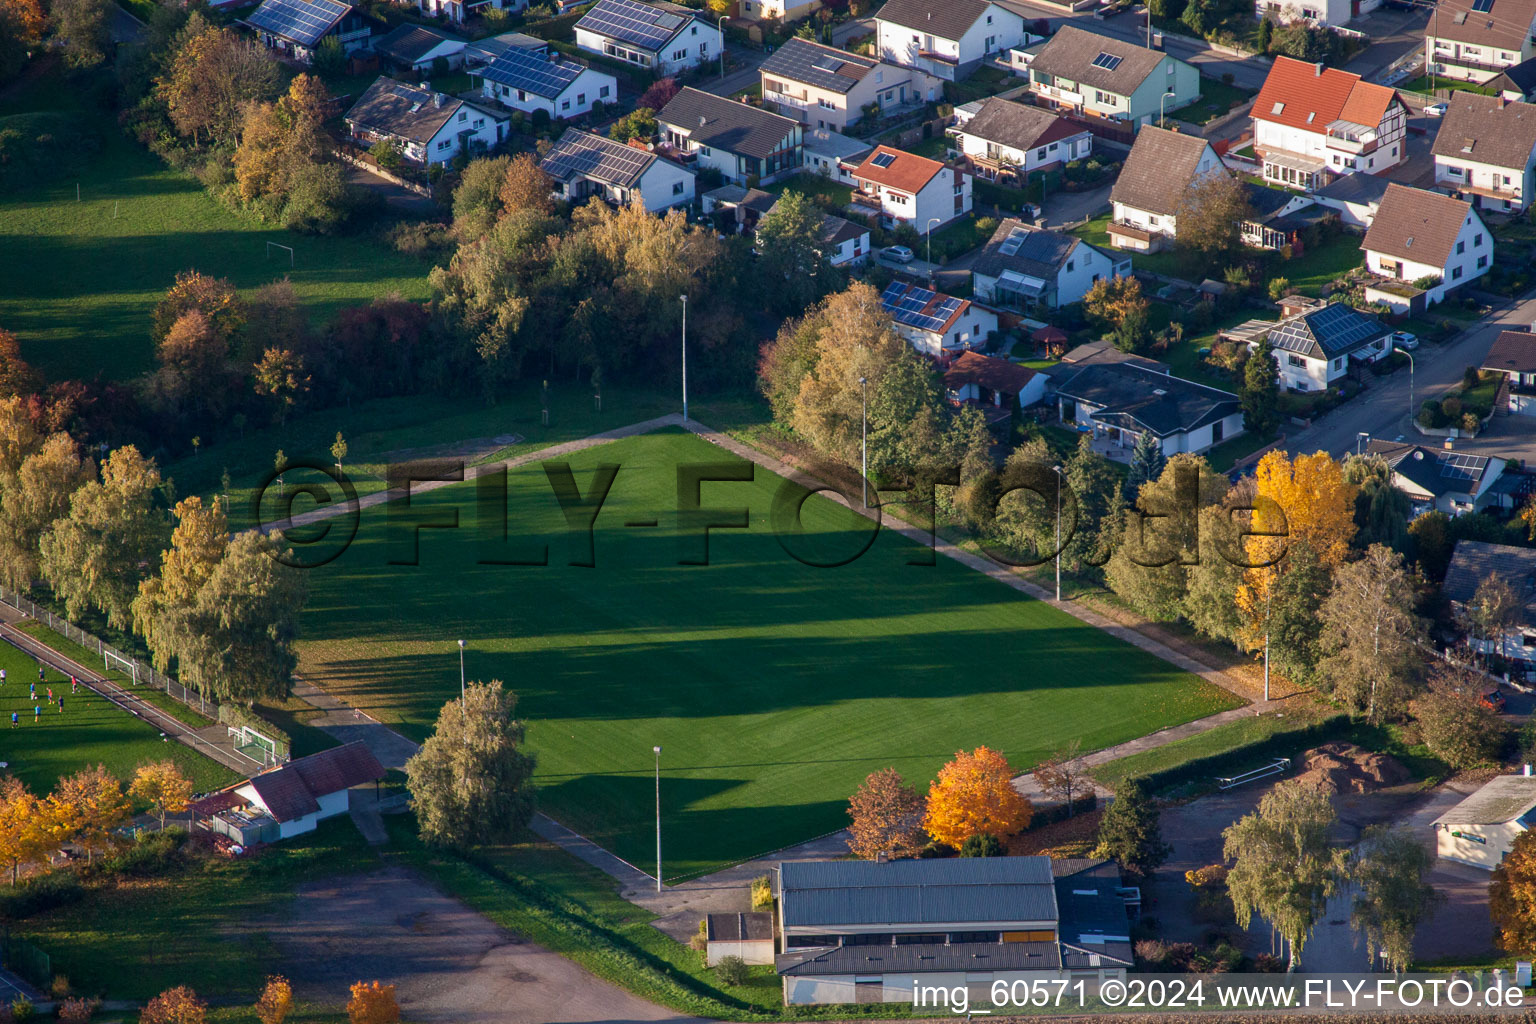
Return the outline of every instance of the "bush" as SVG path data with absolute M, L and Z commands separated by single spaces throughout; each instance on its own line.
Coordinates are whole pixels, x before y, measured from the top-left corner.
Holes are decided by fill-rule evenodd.
M 268 976 L 254 1009 L 260 1024 L 283 1024 L 291 1010 L 293 1001 L 291 985 L 283 975 Z
M 49 993 L 56 1002 L 64 1000 L 70 995 L 71 988 L 68 976 L 61 974 L 53 975 L 49 988 Z
M 79 900 L 83 894 L 83 888 L 74 872 L 67 870 L 58 870 L 31 877 L 18 886 L 12 887 L 0 894 L 0 919 L 15 921 L 27 918 L 41 912 L 70 904 Z
M 1413 287 L 1423 290 L 1429 290 L 1439 285 L 1442 280 L 1440 276 L 1431 274 L 1420 277 L 1412 282 Z
M 20 996 L 11 1002 L 9 1009 L 12 1021 L 16 1024 L 20 1024 L 32 1018 L 35 1012 L 34 1004 L 25 996 Z M 157 1022 L 151 1022 L 145 1014 L 140 1016 L 141 1024 L 157 1024 Z M 200 1022 L 193 1022 L 193 1024 L 200 1024 Z
M 1282 973 L 1287 969 L 1287 964 L 1284 958 L 1268 953 L 1259 953 L 1254 957 L 1252 969 L 1255 973 Z
M 1191 869 L 1185 873 L 1185 879 L 1193 888 L 1209 888 L 1225 885 L 1229 870 L 1224 864 L 1217 863 L 1196 869 Z
M 1062 821 L 1074 815 L 1096 810 L 1098 801 L 1097 792 L 1090 792 L 1073 798 L 1070 811 L 1066 804 L 1057 804 L 1044 808 L 1036 808 L 1028 824 L 1023 831 L 1027 832 L 1044 826 Z
M 347 219 L 351 212 L 353 197 L 341 168 L 334 164 L 315 164 L 293 174 L 292 185 L 281 217 L 286 228 L 304 233 L 329 234 L 337 230 Z
M 178 986 L 161 993 L 150 1001 L 140 1015 L 140 1024 L 205 1024 L 207 1006 L 189 986 Z
M 395 1024 L 399 1019 L 399 1010 L 394 985 L 383 985 L 377 980 L 367 984 L 358 982 L 351 986 L 351 998 L 346 1007 L 350 1024 Z
M 404 163 L 404 156 L 399 147 L 393 140 L 385 139 L 375 143 L 368 151 L 380 168 L 393 172 L 398 171 Z
M 183 829 L 171 828 L 157 832 L 140 834 L 135 842 L 122 851 L 102 862 L 102 873 L 139 877 L 161 876 L 185 864 L 188 833 Z
M 707 919 L 701 919 L 696 933 L 690 936 L 689 943 L 689 947 L 697 952 L 704 953 L 707 949 Z
M 773 899 L 771 882 L 769 876 L 764 875 L 754 879 L 751 885 L 751 905 L 754 910 L 772 905 Z
M 1477 366 L 1469 365 L 1464 370 L 1462 381 L 1463 387 L 1468 390 L 1478 388 L 1481 384 L 1481 373 Z
M 452 255 L 456 245 L 450 227 L 438 222 L 428 221 L 404 221 L 396 224 L 385 232 L 385 237 L 389 245 L 400 253 L 417 256 L 427 259 L 445 259 Z
M 1448 423 L 1459 418 L 1463 411 L 1463 404 L 1459 397 L 1453 395 L 1447 397 L 1440 402 L 1440 410 L 1442 419 Z
M 1275 277 L 1270 280 L 1268 287 L 1268 293 L 1271 300 L 1278 301 L 1286 296 L 1290 289 L 1290 283 L 1288 279 L 1283 277 Z
M 1481 425 L 1479 417 L 1475 413 L 1467 412 L 1461 417 L 1460 428 L 1464 433 L 1472 434 L 1477 432 Z
M 715 968 L 716 974 L 724 985 L 732 987 L 739 987 L 746 983 L 748 975 L 747 966 L 740 956 L 729 955 L 722 958 Z
M 996 857 L 1005 856 L 1006 851 L 997 837 L 988 833 L 979 833 L 966 839 L 959 851 L 959 857 Z
M 1419 424 L 1428 428 L 1438 428 L 1444 426 L 1446 420 L 1443 414 L 1441 403 L 1435 400 L 1427 400 L 1422 405 L 1417 417 Z
M 97 137 L 82 130 L 74 119 L 56 112 L 33 112 L 0 117 L 0 193 L 16 189 L 36 181 L 54 179 L 68 174 L 99 145 Z
M 93 998 L 74 997 L 63 999 L 56 1010 L 56 1019 L 62 1024 L 86 1024 L 100 1006 L 100 1000 Z

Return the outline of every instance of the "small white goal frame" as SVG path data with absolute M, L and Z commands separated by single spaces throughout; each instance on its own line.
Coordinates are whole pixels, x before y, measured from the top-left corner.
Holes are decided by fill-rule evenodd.
M 137 662 L 117 654 L 114 651 L 103 649 L 104 671 L 111 672 L 113 660 L 129 675 L 136 686 L 139 682 Z
M 267 257 L 270 258 L 270 254 L 271 248 L 276 247 L 287 251 L 290 257 L 290 267 L 294 267 L 294 251 L 292 247 L 271 241 L 266 242 L 267 250 L 266 248 Z

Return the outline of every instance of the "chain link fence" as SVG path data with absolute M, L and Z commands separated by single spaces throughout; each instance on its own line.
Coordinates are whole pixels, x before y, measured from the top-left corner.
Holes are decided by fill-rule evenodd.
M 31 943 L 11 934 L 8 929 L 0 937 L 0 954 L 4 967 L 44 992 L 49 990 L 53 978 L 50 955 Z

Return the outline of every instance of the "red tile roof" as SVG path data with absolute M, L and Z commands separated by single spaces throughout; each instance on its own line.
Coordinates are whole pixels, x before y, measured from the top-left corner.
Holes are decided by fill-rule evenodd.
M 1393 89 L 1361 81 L 1359 75 L 1278 55 L 1251 110 L 1254 118 L 1309 131 L 1324 132 L 1329 123 L 1340 119 L 1373 127 L 1378 125 L 1396 95 Z
M 880 145 L 873 150 L 853 172 L 856 178 L 875 182 L 886 187 L 913 194 L 920 192 L 936 175 L 947 169 L 943 163 L 884 145 Z M 887 167 L 880 167 L 873 162 L 883 154 L 893 155 L 894 159 Z
M 1036 374 L 1035 370 L 1002 359 L 983 355 L 967 350 L 957 357 L 943 378 L 946 387 L 957 390 L 967 385 L 973 384 L 993 390 L 1017 395 Z
M 292 761 L 276 769 L 253 777 L 248 783 L 272 817 L 281 823 L 297 819 L 319 810 L 318 798 L 349 789 L 353 786 L 378 779 L 384 775 L 384 768 L 363 741 L 353 742 Z

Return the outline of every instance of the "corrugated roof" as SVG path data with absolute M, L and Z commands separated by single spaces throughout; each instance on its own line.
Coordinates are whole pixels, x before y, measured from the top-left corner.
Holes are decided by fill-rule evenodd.
M 1060 968 L 1060 952 L 1055 942 L 1027 942 L 1023 943 L 928 943 L 891 946 L 853 945 L 793 951 L 775 956 L 776 971 L 781 975 L 794 977 L 863 974 L 889 974 L 904 976 L 934 972 L 968 972 L 985 973 L 1022 970 L 1054 971 Z
M 659 122 L 686 135 L 694 142 L 741 155 L 764 158 L 782 149 L 784 140 L 798 129 L 798 122 L 740 102 L 716 96 L 691 87 L 685 87 L 657 114 Z
M 1514 821 L 1536 806 L 1536 776 L 1508 775 L 1495 777 L 1460 803 L 1436 819 L 1435 824 L 1452 826 L 1463 825 L 1492 825 Z
M 877 20 L 902 26 L 923 33 L 950 40 L 958 40 L 979 20 L 985 16 L 989 8 L 994 8 L 999 14 L 1013 16 L 1010 12 L 985 0 L 892 0 L 888 0 L 875 14 Z
M 864 861 L 828 861 L 784 862 L 780 867 L 783 923 L 787 926 L 833 927 L 884 924 L 921 924 L 964 923 L 976 925 L 1055 920 L 1056 912 L 1049 858 L 1039 857 L 908 860 L 879 863 Z
M 1128 96 L 1136 91 L 1148 77 L 1166 61 L 1175 62 L 1176 58 L 1162 51 L 1150 49 L 1123 39 L 1093 32 L 1064 23 L 1040 49 L 1030 64 L 1030 70 L 1065 78 L 1093 88 Z
M 1470 203 L 1437 193 L 1395 183 L 1388 186 L 1378 210 L 1362 242 L 1362 249 L 1442 269 L 1450 260 L 1457 237 L 1472 212 Z
M 1193 181 L 1198 165 L 1210 146 L 1204 138 L 1167 130 L 1147 124 L 1139 132 L 1110 193 L 1110 199 L 1136 209 L 1160 215 L 1175 215 Z

